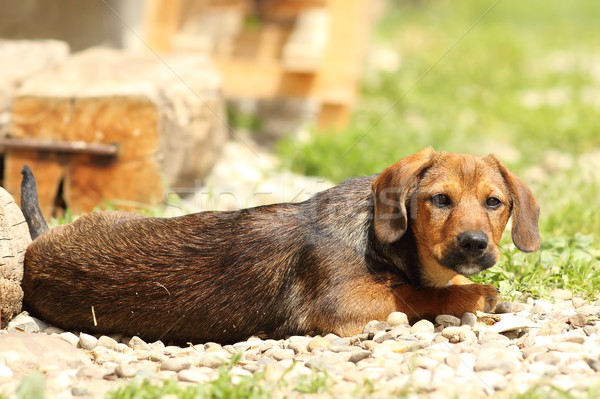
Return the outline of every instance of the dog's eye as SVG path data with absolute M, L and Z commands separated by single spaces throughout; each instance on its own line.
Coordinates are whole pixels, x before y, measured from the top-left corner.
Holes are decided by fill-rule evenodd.
M 431 197 L 431 199 L 432 203 L 436 206 L 442 208 L 450 205 L 451 203 L 450 199 L 447 195 L 441 194 L 437 194 Z
M 485 203 L 487 207 L 491 208 L 492 209 L 497 209 L 501 204 L 502 203 L 498 198 L 494 197 L 491 197 L 487 199 Z

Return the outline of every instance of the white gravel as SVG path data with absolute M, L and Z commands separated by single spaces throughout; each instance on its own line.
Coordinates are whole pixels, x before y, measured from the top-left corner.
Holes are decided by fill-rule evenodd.
M 267 382 L 284 377 L 289 388 L 282 387 L 282 396 L 302 378 L 326 373 L 331 382 L 331 389 L 324 397 L 347 395 L 368 385 L 374 396 L 409 390 L 416 394 L 434 397 L 486 397 L 493 394 L 498 397 L 506 397 L 539 386 L 553 386 L 568 390 L 573 397 L 585 397 L 589 388 L 600 385 L 600 302 L 589 303 L 564 291 L 557 292 L 553 302 L 530 299 L 527 303 L 501 303 L 500 310 L 516 312 L 497 314 L 466 314 L 461 319 L 446 315 L 437 317 L 435 324 L 423 319 L 410 327 L 404 314 L 394 313 L 385 321 L 372 321 L 366 325 L 363 333 L 352 337 L 339 337 L 333 334 L 313 337 L 294 336 L 284 340 L 276 340 L 251 337 L 246 341 L 224 346 L 214 343 L 196 343 L 188 347 L 166 346 L 161 342 L 148 343 L 138 337 L 100 336 L 69 332 L 57 334 L 55 327 L 47 327 L 50 336 L 66 341 L 91 360 L 92 364 L 81 364 L 74 370 L 72 361 L 62 369 L 45 365 L 44 355 L 24 369 L 22 357 L 0 353 L 0 392 L 11 394 L 27 371 L 41 370 L 45 373 L 49 397 L 101 397 L 108 390 L 134 379 L 175 379 L 183 383 L 207 383 L 217 377 L 217 369 L 228 364 L 234 354 L 241 353 L 241 359 L 230 371 L 232 378 L 237 379 L 263 372 Z M 24 313 L 15 319 L 0 335 L 0 349 L 3 339 L 24 333 L 11 331 L 39 330 L 40 322 Z M 47 333 L 28 334 L 41 337 Z

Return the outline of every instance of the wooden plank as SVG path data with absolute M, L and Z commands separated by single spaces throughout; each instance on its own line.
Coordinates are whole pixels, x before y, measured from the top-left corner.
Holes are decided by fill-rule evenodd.
M 59 153 L 80 153 L 93 155 L 115 157 L 118 153 L 119 147 L 115 144 L 91 143 L 83 141 L 71 142 L 51 140 L 45 140 L 21 138 L 0 137 L 0 147 L 25 150 Z

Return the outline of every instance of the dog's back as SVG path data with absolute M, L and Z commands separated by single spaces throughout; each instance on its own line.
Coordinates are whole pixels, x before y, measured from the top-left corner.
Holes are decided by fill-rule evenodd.
M 370 182 L 373 178 L 361 178 L 319 194 L 305 203 L 272 205 L 230 212 L 205 212 L 173 218 L 151 218 L 125 212 L 98 212 L 80 217 L 72 223 L 56 227 L 38 237 L 29 247 L 25 257 L 26 272 L 22 283 L 27 308 L 33 313 L 62 328 L 104 333 L 117 332 L 153 339 L 168 339 L 181 342 L 193 340 L 232 342 L 262 331 L 276 338 L 295 333 L 307 333 L 323 322 L 314 318 L 329 309 L 339 307 L 335 286 L 363 274 L 352 270 L 357 258 L 363 257 L 366 246 Z M 361 218 L 356 207 L 349 210 L 345 196 L 356 198 L 361 191 L 365 214 Z M 332 221 L 347 219 L 348 230 L 340 231 L 332 227 Z M 345 263 L 348 267 L 331 275 L 331 263 Z

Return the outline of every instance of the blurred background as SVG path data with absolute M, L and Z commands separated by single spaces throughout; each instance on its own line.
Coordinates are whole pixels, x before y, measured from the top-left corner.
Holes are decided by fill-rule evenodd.
M 350 176 L 372 174 L 427 145 L 439 150 L 477 154 L 494 153 L 530 185 L 542 205 L 541 227 L 544 237 L 579 237 L 589 245 L 600 237 L 600 123 L 600 3 L 588 1 L 566 3 L 535 0 L 517 4 L 511 1 L 387 0 L 72 0 L 3 2 L 0 24 L 0 130 L 2 135 L 3 185 L 16 196 L 22 163 L 32 163 L 39 182 L 45 211 L 56 216 L 89 211 L 96 207 L 126 207 L 147 210 L 164 202 L 181 212 L 202 209 L 229 209 L 271 202 L 301 200 Z

